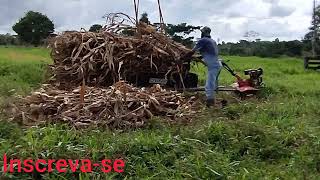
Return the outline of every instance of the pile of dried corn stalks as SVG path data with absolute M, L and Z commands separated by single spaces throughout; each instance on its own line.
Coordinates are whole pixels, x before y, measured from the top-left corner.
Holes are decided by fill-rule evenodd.
M 40 123 L 57 122 L 64 121 L 76 127 L 85 127 L 95 125 L 101 127 L 121 129 L 136 128 L 144 126 L 154 116 L 168 117 L 172 120 L 193 113 L 191 109 L 194 98 L 187 99 L 175 92 L 163 90 L 159 85 L 148 89 L 142 89 L 131 86 L 121 80 L 140 72 L 172 72 L 177 71 L 175 63 L 180 57 L 189 51 L 183 46 L 170 40 L 165 34 L 158 31 L 153 27 L 146 24 L 140 23 L 138 28 L 131 26 L 123 26 L 123 19 L 120 23 L 115 20 L 120 14 L 112 14 L 107 18 L 110 24 L 98 33 L 90 32 L 65 32 L 51 41 L 53 65 L 51 65 L 54 81 L 49 85 L 45 85 L 39 90 L 24 98 L 12 108 L 13 119 L 22 121 L 23 125 L 35 125 Z M 129 29 L 136 31 L 136 37 L 120 35 L 120 30 Z M 129 21 L 134 21 L 128 17 Z
M 157 31 L 155 27 L 143 23 L 139 23 L 138 28 L 132 26 L 128 28 L 135 31 L 138 30 L 135 36 L 125 36 L 120 32 L 129 26 L 123 27 L 114 22 L 114 18 L 118 16 L 112 13 L 111 23 L 98 33 L 90 32 L 79 32 L 75 31 L 69 32 L 65 32 L 51 41 L 52 52 L 51 54 L 54 61 L 52 68 L 55 80 L 65 86 L 72 85 L 78 85 L 85 81 L 86 85 L 95 86 L 109 86 L 120 80 L 125 80 L 140 72 L 160 72 L 164 73 L 177 71 L 176 67 L 174 63 L 190 50 L 180 44 L 175 42 L 161 32 Z
M 175 92 L 167 91 L 156 85 L 150 89 L 136 88 L 123 82 L 119 82 L 107 89 L 87 87 L 83 93 L 81 87 L 69 91 L 56 89 L 50 85 L 45 85 L 38 91 L 22 99 L 21 104 L 12 109 L 12 114 L 16 115 L 15 119 L 21 121 L 25 125 L 34 125 L 51 122 L 65 122 L 73 126 L 80 127 L 95 126 L 113 129 L 129 129 L 142 127 L 147 124 L 150 119 L 154 116 L 158 116 L 165 117 L 169 120 L 175 120 L 184 116 L 193 114 L 192 105 L 195 99 L 191 98 L 187 99 Z M 84 94 L 84 101 L 81 102 L 81 95 Z

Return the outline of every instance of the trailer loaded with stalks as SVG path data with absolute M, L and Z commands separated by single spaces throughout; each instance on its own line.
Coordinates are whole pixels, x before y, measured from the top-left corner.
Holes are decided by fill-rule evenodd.
M 181 69 L 176 64 L 179 59 L 190 50 L 180 44 L 175 42 L 169 38 L 163 33 L 158 31 L 155 27 L 140 22 L 137 27 L 120 24 L 115 24 L 114 19 L 123 14 L 110 14 L 108 19 L 112 19 L 112 23 L 105 27 L 103 31 L 97 33 L 91 32 L 66 32 L 53 39 L 51 44 L 52 50 L 51 54 L 54 61 L 52 68 L 54 76 L 52 80 L 57 82 L 61 87 L 79 85 L 84 81 L 86 85 L 107 87 L 121 80 L 124 80 L 139 86 L 145 86 L 150 79 L 160 77 L 167 80 L 168 85 L 173 83 L 173 77 L 179 77 L 179 82 L 183 84 L 183 79 L 180 78 L 183 73 Z M 121 31 L 129 29 L 137 31 L 136 36 L 124 36 Z M 132 22 L 130 17 L 126 16 L 126 22 Z

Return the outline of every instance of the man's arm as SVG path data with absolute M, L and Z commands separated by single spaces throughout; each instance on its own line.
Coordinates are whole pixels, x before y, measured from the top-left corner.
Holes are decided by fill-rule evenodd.
M 189 52 L 183 56 L 182 56 L 181 60 L 184 61 L 189 61 L 196 52 L 197 51 L 193 50 Z
M 197 43 L 195 47 L 189 52 L 186 54 L 181 58 L 183 61 L 187 61 L 191 59 L 192 57 L 196 52 L 197 51 L 201 50 L 202 49 L 204 45 L 204 42 L 201 38 Z
M 201 59 L 197 58 L 196 59 L 195 57 L 194 62 L 202 63 L 204 66 L 208 66 L 206 62 Z
M 205 40 L 204 39 L 200 39 L 195 46 L 192 51 L 197 52 L 195 51 L 200 51 L 205 45 Z

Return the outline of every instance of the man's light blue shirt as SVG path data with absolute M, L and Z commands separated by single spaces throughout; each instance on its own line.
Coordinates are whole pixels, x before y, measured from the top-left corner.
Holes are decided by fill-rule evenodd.
M 213 69 L 219 67 L 221 67 L 221 65 L 219 61 L 218 60 L 218 50 L 217 43 L 212 39 L 208 37 L 204 37 L 199 40 L 193 50 L 197 51 L 201 51 L 200 52 L 205 62 L 207 63 L 209 71 L 211 69 Z

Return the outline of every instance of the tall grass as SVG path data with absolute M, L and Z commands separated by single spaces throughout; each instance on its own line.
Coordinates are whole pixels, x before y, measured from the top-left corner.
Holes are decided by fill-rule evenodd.
M 24 94 L 30 92 L 31 89 L 35 87 L 39 84 L 44 80 L 44 73 L 46 65 L 50 63 L 49 52 L 47 49 L 32 48 L 12 47 L 7 48 L 3 47 L 0 47 L 0 95 L 5 96 L 11 95 L 16 92 L 20 94 Z
M 102 129 L 95 129 L 77 130 L 64 125 L 48 125 L 43 127 L 23 128 L 18 125 L 4 121 L 0 121 L 0 154 L 7 153 L 9 157 L 55 159 L 66 158 L 81 159 L 86 157 L 98 162 L 101 158 L 124 158 L 126 162 L 125 174 L 103 174 L 98 171 L 90 174 L 74 173 L 60 174 L 56 172 L 40 175 L 45 179 L 318 179 L 320 168 L 320 133 L 319 129 L 320 121 L 320 92 L 320 73 L 313 71 L 304 71 L 302 63 L 299 59 L 286 58 L 276 59 L 265 59 L 253 57 L 224 57 L 230 60 L 229 64 L 241 72 L 246 69 L 262 67 L 265 71 L 265 76 L 266 89 L 262 98 L 248 100 L 231 104 L 223 110 L 205 110 L 197 115 L 192 124 L 186 125 L 166 125 L 156 120 L 149 128 L 128 132 L 112 132 Z M 36 88 L 43 80 L 44 64 L 50 63 L 47 50 L 42 49 L 14 48 L 5 49 L 0 47 L 0 65 L 6 64 L 6 68 L 0 67 L 0 79 L 9 85 L 0 85 L 7 90 L 1 90 L 0 97 L 10 97 L 9 89 L 17 89 L 19 93 L 28 93 L 32 88 Z M 221 75 L 221 84 L 227 85 L 233 83 L 234 79 L 224 70 Z M 6 174 L 2 177 L 8 177 L 18 179 L 33 178 L 28 174 Z M 203 83 L 205 79 L 205 68 L 200 66 L 194 66 L 193 70 L 199 74 Z M 7 58 L 12 51 L 22 59 L 13 59 Z M 219 96 L 225 96 L 222 92 Z

